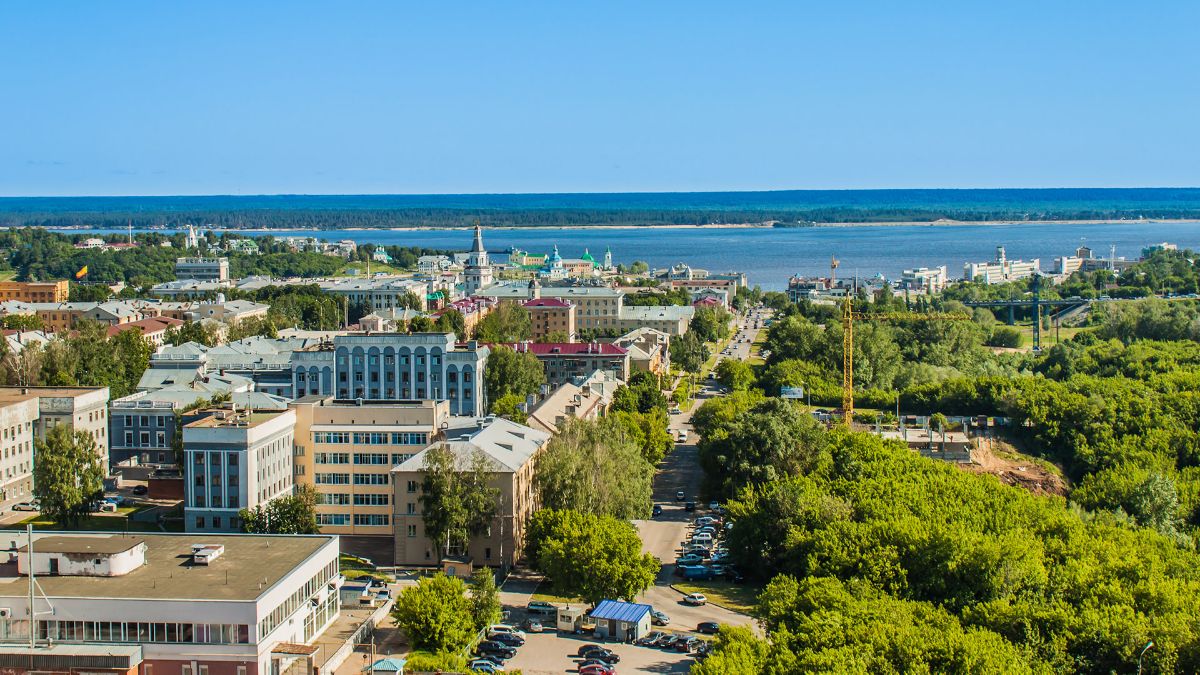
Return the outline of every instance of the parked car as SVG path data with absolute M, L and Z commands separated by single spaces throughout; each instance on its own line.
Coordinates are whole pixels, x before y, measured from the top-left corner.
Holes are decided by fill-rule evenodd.
M 586 651 L 580 654 L 584 659 L 598 659 L 607 663 L 616 663 L 620 661 L 620 656 L 614 652 L 599 645 L 595 645 Z
M 697 632 L 704 634 L 716 634 L 719 630 L 719 624 L 716 622 L 709 621 L 698 623 Z
M 525 630 L 530 633 L 541 633 L 544 629 L 542 623 L 538 620 L 530 618 L 525 623 Z
M 505 624 L 495 624 L 487 627 L 487 633 L 489 637 L 494 637 L 496 634 L 503 633 L 515 634 L 523 636 L 523 631 L 520 630 L 511 625 Z
M 697 606 L 702 606 L 706 604 L 707 600 L 706 596 L 700 593 L 693 593 L 685 596 L 684 599 L 685 604 Z
M 687 580 L 706 580 L 711 579 L 717 576 L 710 568 L 702 565 L 696 565 L 692 566 L 683 566 L 679 567 L 682 577 Z
M 694 512 L 696 508 L 696 503 L 691 501 L 685 503 L 685 511 Z
M 686 442 L 688 438 L 688 433 L 684 430 L 678 430 L 676 437 L 677 442 L 681 443 Z
M 683 501 L 687 498 L 684 491 L 677 491 L 676 495 L 675 496 L 676 501 Z
M 722 508 L 718 501 L 711 501 L 708 506 L 709 510 L 714 511 L 718 511 Z
M 652 517 L 657 517 L 663 514 L 663 507 L 659 504 L 654 504 L 652 508 Z
M 117 494 L 119 495 L 106 495 L 102 501 L 113 503 L 118 506 L 122 506 L 126 504 L 127 500 L 124 496 Z
M 651 610 L 652 625 L 664 626 L 668 624 L 670 620 L 668 615 L 663 612 L 656 610 Z
M 147 486 L 143 485 L 135 485 L 131 491 L 133 495 L 139 496 L 148 495 L 148 490 Z
M 638 639 L 635 643 L 641 646 L 652 646 L 660 639 L 667 635 L 666 633 L 659 631 L 653 631 Z
M 557 607 L 551 603 L 544 601 L 532 601 L 527 604 L 526 609 L 529 614 L 557 614 Z
M 670 410 L 670 414 L 681 414 L 682 410 L 677 406 L 676 407 L 672 407 Z
M 468 665 L 469 671 L 492 674 L 498 672 L 502 669 L 491 661 L 484 659 L 477 659 L 470 662 Z
M 698 556 L 703 559 L 707 559 L 711 557 L 710 551 L 706 548 L 702 546 L 691 546 L 684 551 L 684 555 L 693 555 Z
M 668 650 L 673 649 L 675 643 L 681 639 L 685 639 L 684 636 L 676 635 L 669 635 L 658 641 L 658 642 L 655 646 L 659 648 Z
M 506 660 L 515 657 L 517 649 L 494 640 L 486 640 L 479 643 L 476 648 L 476 653 L 481 655 L 485 654 L 498 656 L 502 659 Z
M 673 646 L 674 650 L 681 653 L 689 653 L 698 647 L 701 641 L 697 638 L 684 636 L 682 639 L 676 641 Z
M 525 642 L 525 638 L 518 634 L 514 633 L 505 633 L 504 632 L 493 634 L 492 639 L 503 644 L 513 647 L 521 647 Z
M 581 670 L 595 666 L 598 666 L 611 672 L 615 672 L 615 669 L 613 665 L 603 660 L 596 658 L 591 658 L 583 660 L 579 663 L 578 668 Z
M 697 565 L 704 561 L 699 555 L 689 554 L 681 557 L 676 560 L 676 565 Z
M 601 645 L 593 643 L 583 644 L 577 651 L 577 656 L 581 657 L 585 656 L 587 652 L 598 649 L 603 649 L 605 648 Z
M 30 502 L 23 502 L 15 504 L 12 508 L 13 511 L 40 511 L 40 503 L 35 500 Z
M 117 503 L 107 501 L 103 501 L 96 505 L 96 511 L 103 513 L 116 513 L 118 509 Z
M 579 667 L 578 673 L 581 675 L 615 675 L 615 669 L 608 665 L 598 664 L 592 664 L 590 665 Z

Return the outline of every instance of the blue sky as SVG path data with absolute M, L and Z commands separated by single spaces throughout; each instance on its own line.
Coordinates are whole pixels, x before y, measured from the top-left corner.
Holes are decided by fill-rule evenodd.
M 1192 2 L 643 2 L 247 3 L 5 2 L 0 11 L 0 195 L 549 192 L 927 187 L 1200 186 L 1200 52 L 1195 43 L 1200 3 Z

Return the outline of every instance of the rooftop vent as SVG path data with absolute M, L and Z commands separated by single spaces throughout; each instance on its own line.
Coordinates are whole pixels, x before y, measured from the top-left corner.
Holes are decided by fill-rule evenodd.
M 217 544 L 192 544 L 192 563 L 198 565 L 208 565 L 224 553 L 224 546 Z

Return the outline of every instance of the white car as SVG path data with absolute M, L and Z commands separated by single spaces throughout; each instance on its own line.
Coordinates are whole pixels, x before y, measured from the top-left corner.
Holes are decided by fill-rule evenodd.
M 702 606 L 706 604 L 707 600 L 706 596 L 700 593 L 693 593 L 685 596 L 684 599 L 685 604 L 698 606 Z
M 521 630 L 507 624 L 495 624 L 488 627 L 487 634 L 490 637 L 500 633 L 505 633 L 518 635 L 524 637 L 525 633 Z
M 679 430 L 677 433 L 677 442 L 683 443 L 687 441 L 688 435 L 685 430 Z

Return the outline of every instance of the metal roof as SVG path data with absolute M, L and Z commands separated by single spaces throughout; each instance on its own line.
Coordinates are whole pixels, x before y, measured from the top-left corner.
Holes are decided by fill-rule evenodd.
M 637 623 L 647 614 L 651 612 L 651 606 L 646 604 L 632 603 L 614 600 L 602 600 L 591 614 L 591 618 L 605 620 L 615 620 L 630 623 Z

